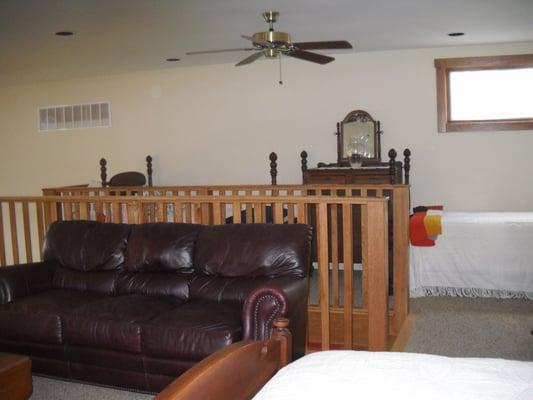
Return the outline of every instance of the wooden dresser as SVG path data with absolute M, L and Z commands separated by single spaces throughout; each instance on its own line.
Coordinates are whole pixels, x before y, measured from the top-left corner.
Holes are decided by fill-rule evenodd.
M 382 165 L 378 166 L 372 166 L 356 168 L 346 167 L 334 167 L 310 168 L 302 170 L 304 184 L 403 184 L 402 163 L 397 163 L 393 171 L 387 162 Z

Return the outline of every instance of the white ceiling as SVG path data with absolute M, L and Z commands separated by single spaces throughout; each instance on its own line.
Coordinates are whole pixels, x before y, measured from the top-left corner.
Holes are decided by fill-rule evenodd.
M 238 36 L 265 30 L 266 25 L 260 15 L 267 9 L 279 10 L 282 14 L 275 29 L 291 33 L 293 41 L 305 41 L 346 39 L 352 43 L 356 52 L 382 50 L 509 42 L 533 41 L 533 0 L 218 0 L 0 0 L 0 86 L 41 81 L 134 71 L 231 62 L 237 62 L 249 53 L 229 53 L 206 55 L 186 56 L 185 51 L 226 48 L 245 47 L 249 44 Z M 53 33 L 60 30 L 73 30 L 77 35 L 70 37 L 57 37 Z M 449 38 L 447 32 L 465 32 L 465 37 Z M 170 57 L 182 58 L 179 63 L 169 63 L 164 60 Z

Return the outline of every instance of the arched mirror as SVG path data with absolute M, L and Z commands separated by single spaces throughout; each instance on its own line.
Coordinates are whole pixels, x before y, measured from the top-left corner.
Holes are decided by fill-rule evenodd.
M 337 124 L 337 135 L 338 165 L 348 162 L 352 154 L 357 154 L 363 159 L 363 163 L 371 164 L 374 162 L 381 162 L 380 135 L 380 123 L 372 118 L 369 113 L 361 110 L 356 110 L 347 114 L 343 121 Z

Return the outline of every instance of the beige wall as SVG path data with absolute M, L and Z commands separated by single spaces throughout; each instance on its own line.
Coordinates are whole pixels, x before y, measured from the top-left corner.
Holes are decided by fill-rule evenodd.
M 332 162 L 336 160 L 335 123 L 352 109 L 365 109 L 382 122 L 382 147 L 384 155 L 391 146 L 399 150 L 409 146 L 413 153 L 412 180 L 412 205 L 439 203 L 451 210 L 533 210 L 533 162 L 533 131 L 437 134 L 434 67 L 433 59 L 439 57 L 524 53 L 533 51 L 533 43 L 344 54 L 338 54 L 335 62 L 325 67 L 290 59 L 284 61 L 284 86 L 278 86 L 278 62 L 263 61 L 238 69 L 229 64 L 153 71 L 0 89 L 0 195 L 38 194 L 41 187 L 94 181 L 99 179 L 98 159 L 103 156 L 109 160 L 109 174 L 127 170 L 143 170 L 146 153 L 154 157 L 154 184 L 269 183 L 268 153 L 275 150 L 279 156 L 279 183 L 300 183 L 299 153 L 303 148 L 309 152 L 310 166 L 319 161 Z M 107 129 L 89 129 L 43 134 L 37 132 L 38 106 L 111 100 L 113 128 Z

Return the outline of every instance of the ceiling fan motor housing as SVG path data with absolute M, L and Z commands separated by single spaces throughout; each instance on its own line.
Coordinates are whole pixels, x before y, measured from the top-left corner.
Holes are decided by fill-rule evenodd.
M 253 44 L 259 48 L 263 48 L 269 51 L 265 51 L 265 55 L 268 57 L 276 57 L 278 51 L 286 51 L 290 50 L 292 45 L 291 40 L 290 34 L 284 32 L 274 31 L 269 31 L 267 32 L 260 32 L 253 34 Z

